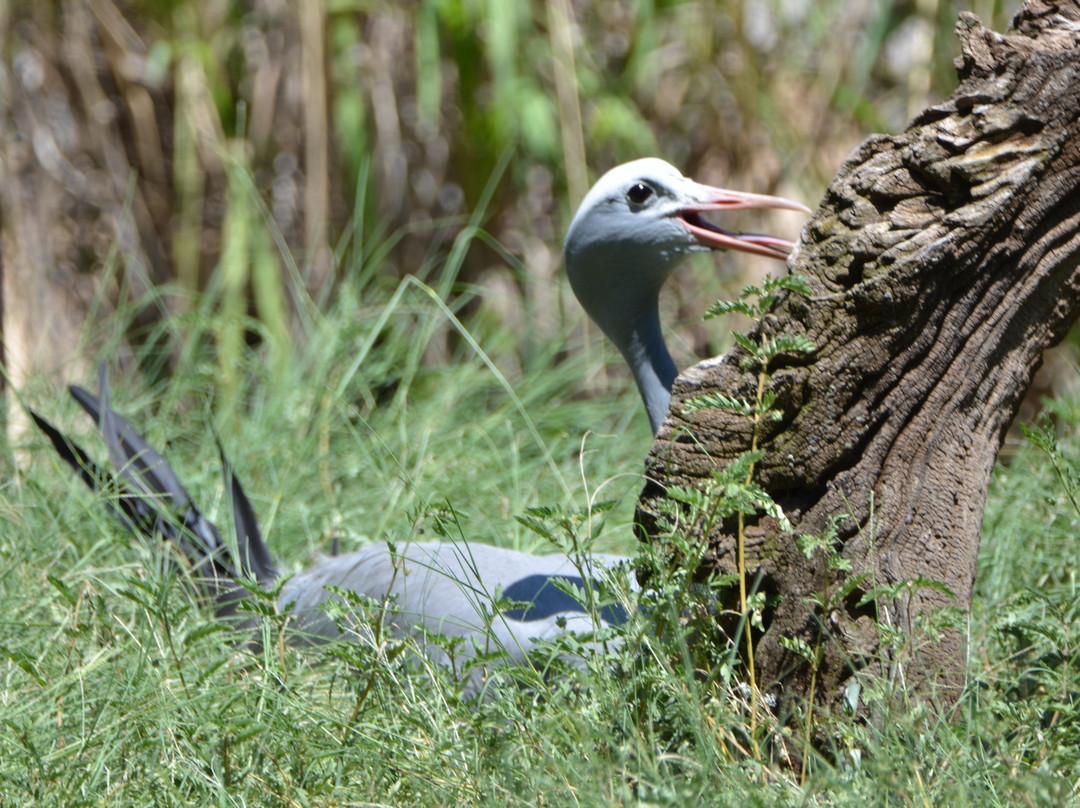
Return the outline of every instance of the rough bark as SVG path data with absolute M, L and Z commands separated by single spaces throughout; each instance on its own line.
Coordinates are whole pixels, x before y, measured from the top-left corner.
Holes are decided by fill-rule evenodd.
M 947 707 L 959 695 L 965 677 L 965 645 L 962 631 L 947 628 L 935 643 L 913 634 L 913 646 L 898 654 L 885 645 L 875 619 L 905 629 L 947 604 L 967 610 L 971 602 L 984 505 L 992 467 L 1004 436 L 1046 348 L 1061 340 L 1080 312 L 1080 8 L 1075 2 L 1032 0 L 1023 7 L 1006 36 L 989 32 L 969 13 L 959 17 L 959 87 L 948 99 L 920 114 L 901 136 L 871 136 L 846 162 L 804 231 L 788 266 L 811 280 L 813 297 L 781 299 L 763 325 L 772 333 L 806 334 L 817 348 L 811 356 L 791 356 L 770 366 L 768 387 L 778 393 L 779 422 L 764 424 L 756 478 L 783 508 L 794 528 L 789 534 L 770 518 L 754 519 L 747 531 L 747 568 L 770 599 L 754 654 L 759 684 L 795 697 L 808 695 L 810 667 L 780 641 L 794 636 L 826 650 L 814 685 L 816 700 L 838 703 L 852 674 L 886 675 Z M 681 402 L 712 391 L 752 398 L 757 386 L 757 369 L 745 367 L 744 351 L 688 369 L 676 382 L 671 409 L 650 454 L 638 518 L 648 535 L 659 536 L 665 486 L 705 487 L 713 471 L 748 448 L 752 428 L 747 419 L 719 409 L 685 413 Z M 823 531 L 832 518 L 846 514 L 837 534 L 853 572 L 830 572 L 821 553 L 809 561 L 796 546 L 796 535 Z M 872 588 L 921 578 L 943 583 L 952 594 L 923 586 L 907 597 L 859 607 L 858 600 Z M 726 522 L 709 534 L 711 566 L 727 573 L 736 570 L 734 525 Z M 845 601 L 823 615 L 806 598 L 836 591 L 845 578 L 868 575 Z

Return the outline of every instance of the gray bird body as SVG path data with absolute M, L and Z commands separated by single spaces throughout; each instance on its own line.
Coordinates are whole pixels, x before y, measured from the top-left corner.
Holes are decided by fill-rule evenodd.
M 623 556 L 597 554 L 588 557 L 585 577 L 565 554 L 536 555 L 488 545 L 444 542 L 418 542 L 400 546 L 393 552 L 385 545 L 374 545 L 352 553 L 323 559 L 307 570 L 296 574 L 284 584 L 277 602 L 283 611 L 288 610 L 298 631 L 319 639 L 335 638 L 344 633 L 370 632 L 370 621 L 355 622 L 348 613 L 334 621 L 324 607 L 335 589 L 348 590 L 391 605 L 383 623 L 395 637 L 417 637 L 427 656 L 441 664 L 457 666 L 459 675 L 477 655 L 483 655 L 487 665 L 525 661 L 539 641 L 550 642 L 567 630 L 589 635 L 605 624 L 622 622 L 626 616 L 620 605 L 608 605 L 589 612 L 583 587 L 600 569 L 628 562 Z M 482 685 L 483 669 L 474 667 L 469 674 L 465 694 L 476 694 Z M 463 640 L 452 660 L 441 641 L 427 641 L 429 634 Z M 564 588 L 580 594 L 580 600 L 564 592 Z
M 317 640 L 370 631 L 372 619 L 325 607 L 330 599 L 342 600 L 333 589 L 350 591 L 378 603 L 388 602 L 383 623 L 396 636 L 420 635 L 425 652 L 440 663 L 453 661 L 441 645 L 427 641 L 432 633 L 463 640 L 453 660 L 465 662 L 483 653 L 486 664 L 526 660 L 538 640 L 552 640 L 566 630 L 585 632 L 624 621 L 627 614 L 617 602 L 593 607 L 597 570 L 629 561 L 616 555 L 591 555 L 580 570 L 563 553 L 540 556 L 480 544 L 418 542 L 405 545 L 396 554 L 383 544 L 324 559 L 283 583 L 277 606 L 288 613 L 296 634 Z M 601 177 L 584 199 L 567 233 L 564 252 L 570 284 L 584 308 L 622 353 L 639 387 L 654 433 L 665 417 L 676 368 L 663 340 L 658 313 L 659 290 L 678 263 L 693 250 L 729 248 L 783 259 L 792 243 L 769 236 L 729 233 L 703 220 L 702 212 L 760 208 L 807 209 L 779 198 L 733 192 L 694 183 L 664 161 L 648 158 L 619 166 Z M 61 456 L 94 489 L 113 493 L 104 502 L 131 531 L 175 543 L 221 614 L 234 614 L 238 602 L 251 593 L 237 581 L 253 581 L 269 589 L 280 575 L 261 537 L 254 511 L 221 451 L 221 457 L 233 513 L 237 549 L 231 553 L 216 527 L 199 510 L 167 462 L 109 404 L 104 368 L 99 373 L 99 397 L 75 386 L 71 393 L 102 429 L 113 470 L 97 465 L 84 451 L 37 413 L 30 413 Z M 479 670 L 470 673 L 466 692 L 475 692 L 483 681 Z
M 621 603 L 599 603 L 597 580 L 601 568 L 630 561 L 618 555 L 595 554 L 580 559 L 581 569 L 563 553 L 538 556 L 505 548 L 462 542 L 410 542 L 393 551 L 385 543 L 318 560 L 313 566 L 288 578 L 282 585 L 276 606 L 289 617 L 290 636 L 301 641 L 327 641 L 347 635 L 372 637 L 373 621 L 380 620 L 394 638 L 415 638 L 427 656 L 465 676 L 465 697 L 480 693 L 487 667 L 526 660 L 540 642 L 552 641 L 567 630 L 590 635 L 605 626 L 624 622 L 627 615 Z M 149 445 L 131 424 L 110 408 L 103 366 L 99 374 L 99 397 L 77 386 L 70 391 L 99 425 L 108 448 L 112 471 L 94 462 L 85 451 L 34 411 L 30 414 L 60 454 L 92 489 L 109 493 L 104 502 L 122 524 L 135 533 L 174 543 L 189 563 L 192 575 L 223 617 L 237 614 L 237 602 L 251 595 L 238 581 L 254 582 L 267 589 L 281 577 L 263 541 L 251 505 L 222 453 L 223 468 L 232 506 L 237 548 L 231 552 L 216 526 L 202 514 L 164 457 Z M 334 610 L 325 608 L 329 600 L 343 601 L 336 589 L 360 594 L 372 607 L 358 611 L 347 601 Z M 450 655 L 442 640 L 432 635 L 461 641 Z M 484 666 L 468 666 L 479 654 L 484 656 Z
M 278 604 L 289 609 L 303 629 L 328 638 L 340 630 L 327 621 L 322 605 L 332 596 L 330 587 L 353 591 L 380 601 L 389 596 L 397 606 L 400 626 L 404 631 L 415 627 L 452 637 L 471 635 L 487 624 L 507 622 L 509 628 L 502 638 L 511 640 L 526 630 L 546 639 L 554 638 L 556 620 L 594 620 L 583 609 L 583 605 L 553 583 L 554 578 L 580 590 L 584 586 L 581 573 L 566 554 L 537 555 L 489 545 L 446 542 L 414 542 L 392 550 L 385 544 L 375 545 L 351 553 L 325 558 L 289 579 L 282 588 Z M 629 559 L 611 554 L 592 554 L 588 558 L 590 569 L 614 566 Z M 508 605 L 495 618 L 494 602 L 508 600 Z M 598 617 L 603 620 L 610 610 L 598 610 Z

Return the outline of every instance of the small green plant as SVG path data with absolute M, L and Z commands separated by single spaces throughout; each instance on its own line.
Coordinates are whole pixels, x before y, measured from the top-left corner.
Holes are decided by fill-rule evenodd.
M 1021 424 L 1021 430 L 1026 439 L 1044 454 L 1050 462 L 1058 481 L 1074 512 L 1080 517 L 1080 503 L 1077 498 L 1080 487 L 1080 480 L 1075 469 L 1065 459 L 1059 447 L 1054 424 L 1049 413 L 1044 411 L 1037 426 Z
M 764 513 L 776 518 L 784 529 L 789 529 L 779 508 L 764 489 L 753 482 L 754 469 L 760 459 L 759 442 L 762 424 L 768 419 L 778 419 L 781 413 L 774 409 L 776 394 L 766 388 L 771 363 L 781 355 L 807 354 L 816 350 L 813 342 L 804 335 L 772 332 L 765 317 L 782 293 L 810 296 L 809 283 L 804 276 L 790 275 L 782 277 L 765 277 L 760 286 L 750 285 L 744 288 L 736 301 L 717 301 L 706 312 L 705 319 L 727 314 L 741 314 L 753 320 L 755 330 L 749 335 L 734 333 L 734 339 L 744 352 L 741 359 L 744 368 L 757 371 L 756 392 L 752 399 L 716 393 L 693 398 L 686 402 L 685 411 L 692 412 L 707 408 L 721 409 L 751 420 L 752 428 L 749 450 L 714 475 L 719 486 L 718 508 L 734 510 L 737 520 L 737 572 L 740 610 L 743 616 L 745 644 L 745 661 L 751 693 L 751 735 L 757 733 L 758 691 L 755 674 L 753 643 L 753 626 L 760 623 L 760 607 L 754 609 L 748 590 L 748 577 L 745 558 L 745 519 L 748 514 Z
M 805 760 L 811 752 L 814 700 L 818 674 L 823 658 L 824 648 L 823 644 L 827 633 L 822 621 L 836 605 L 840 604 L 865 581 L 868 575 L 848 575 L 852 570 L 851 562 L 842 556 L 838 535 L 838 528 L 850 515 L 844 514 L 832 518 L 824 530 L 817 534 L 801 534 L 796 543 L 808 560 L 819 554 L 824 554 L 826 569 L 846 575 L 844 576 L 835 588 L 811 596 L 809 600 L 815 607 L 819 622 L 813 647 L 799 637 L 784 637 L 780 639 L 783 646 L 806 661 L 811 671 L 811 679 L 806 702 L 807 706 L 804 722 L 803 751 Z M 802 772 L 805 779 L 806 768 Z
M 608 586 L 606 577 L 599 574 L 589 560 L 589 555 L 597 538 L 603 530 L 604 519 L 593 519 L 595 515 L 608 513 L 616 505 L 614 501 L 593 502 L 587 510 L 575 510 L 560 506 L 539 506 L 527 509 L 525 516 L 516 517 L 518 522 L 550 543 L 568 556 L 582 580 L 597 581 L 597 586 L 585 586 L 582 591 L 571 591 L 561 584 L 557 585 L 583 604 L 599 626 L 601 609 L 619 602 L 619 595 Z M 582 528 L 586 528 L 587 533 L 582 536 Z

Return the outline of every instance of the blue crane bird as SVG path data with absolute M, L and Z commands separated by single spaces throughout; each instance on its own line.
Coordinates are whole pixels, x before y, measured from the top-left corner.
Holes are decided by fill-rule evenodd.
M 277 601 L 301 636 L 318 640 L 339 637 L 343 628 L 323 608 L 336 589 L 349 590 L 377 602 L 393 601 L 385 620 L 397 636 L 437 634 L 465 640 L 455 660 L 463 664 L 482 652 L 488 664 L 525 661 L 539 640 L 552 640 L 567 629 L 585 632 L 624 621 L 627 613 L 619 603 L 596 603 L 596 571 L 629 561 L 622 556 L 597 554 L 573 561 L 562 553 L 540 556 L 486 545 L 443 542 L 413 542 L 396 552 L 382 544 L 324 559 L 283 583 Z M 757 208 L 807 209 L 780 198 L 732 192 L 695 183 L 661 160 L 644 158 L 608 171 L 587 194 L 568 231 L 564 251 L 571 286 L 587 312 L 619 349 L 632 370 L 655 433 L 665 414 L 676 369 L 661 335 L 657 300 L 661 286 L 681 259 L 693 250 L 727 248 L 783 259 L 793 244 L 770 236 L 729 233 L 703 220 L 702 212 Z M 104 366 L 99 370 L 99 395 L 73 385 L 70 393 L 100 427 L 113 470 L 96 463 L 84 450 L 35 411 L 30 414 L 64 461 L 93 489 L 112 494 L 103 500 L 117 519 L 134 533 L 174 543 L 220 614 L 234 615 L 251 582 L 271 589 L 281 576 L 262 538 L 253 508 L 221 450 L 221 459 L 232 508 L 236 545 L 231 551 L 215 525 L 202 514 L 168 462 L 110 405 Z M 474 695 L 483 684 L 482 668 L 470 671 L 465 693 Z M 440 646 L 424 642 L 424 651 L 438 662 L 452 663 Z
M 619 350 L 633 374 L 655 435 L 667 414 L 671 387 L 678 372 L 662 336 L 658 306 L 660 289 L 677 266 L 691 252 L 714 249 L 728 249 L 784 260 L 795 244 L 773 236 L 730 232 L 707 222 L 702 213 L 758 209 L 783 209 L 810 213 L 804 205 L 777 197 L 738 192 L 701 184 L 683 176 L 675 167 L 658 158 L 644 158 L 617 166 L 603 175 L 587 193 L 570 225 L 564 245 L 565 268 L 573 290 L 586 312 Z

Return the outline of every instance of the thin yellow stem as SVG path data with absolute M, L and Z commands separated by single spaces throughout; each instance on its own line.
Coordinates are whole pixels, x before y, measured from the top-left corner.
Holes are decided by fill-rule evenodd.
M 811 679 L 809 688 L 807 713 L 804 733 L 803 760 L 800 775 L 800 784 L 805 784 L 807 772 L 806 762 L 809 757 L 810 743 L 813 717 L 816 680 L 820 661 L 822 638 L 819 632 L 814 653 L 814 660 L 811 670 Z
M 753 650 L 752 627 L 747 594 L 747 572 L 745 558 L 745 515 L 740 511 L 738 515 L 737 554 L 737 562 L 739 574 L 740 606 L 745 626 L 746 661 L 749 677 L 749 683 L 751 691 L 751 737 L 756 757 L 758 753 L 756 734 L 758 705 L 758 693 Z M 751 445 L 749 450 L 753 453 L 757 451 L 761 414 L 761 406 L 767 375 L 766 363 L 762 361 L 759 372 L 756 399 L 757 406 L 753 416 Z M 752 482 L 755 463 L 751 463 L 745 480 L 746 486 Z M 765 337 L 763 332 L 761 339 L 764 348 Z

